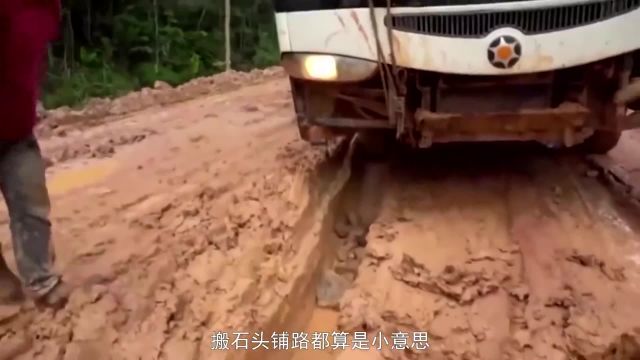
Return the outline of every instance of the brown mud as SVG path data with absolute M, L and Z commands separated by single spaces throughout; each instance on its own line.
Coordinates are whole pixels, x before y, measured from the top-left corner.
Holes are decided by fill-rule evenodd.
M 640 321 L 635 310 L 640 294 L 638 286 L 637 229 L 633 220 L 638 214 L 630 209 L 621 210 L 613 196 L 595 179 L 585 175 L 589 169 L 576 154 L 551 152 L 509 145 L 505 146 L 457 147 L 432 151 L 421 156 L 405 155 L 391 160 L 385 183 L 374 193 L 380 197 L 380 189 L 385 189 L 381 212 L 370 228 L 355 282 L 341 300 L 339 326 L 346 331 L 382 332 L 386 334 L 429 332 L 429 352 L 388 350 L 382 355 L 390 359 L 634 359 L 640 358 Z
M 277 70 L 249 75 L 225 75 L 233 80 L 198 80 L 187 96 L 164 85 L 129 96 L 136 105 L 125 112 L 122 99 L 97 102 L 82 110 L 54 110 L 40 129 L 43 152 L 50 160 L 48 179 L 53 205 L 52 219 L 58 268 L 74 289 L 68 305 L 60 311 L 37 311 L 30 303 L 0 307 L 0 359 L 319 359 L 640 359 L 640 285 L 639 210 L 628 201 L 637 187 L 630 179 L 640 141 L 631 135 L 607 158 L 590 163 L 570 151 L 554 152 L 517 144 L 438 147 L 422 153 L 390 148 L 383 157 L 370 155 L 355 137 L 326 152 L 300 141 L 295 125 L 287 80 Z M 328 347 L 323 350 L 274 350 L 273 332 L 328 334 L 348 333 L 349 346 L 355 341 L 355 332 L 366 333 L 369 341 L 384 335 L 389 344 L 370 351 Z M 233 350 L 234 332 L 248 332 L 249 349 L 254 332 L 264 333 L 267 350 Z M 230 351 L 212 350 L 214 331 L 228 334 Z M 8 226 L 2 227 L 2 250 L 13 267 Z M 428 333 L 428 350 L 419 350 L 411 335 Z M 409 349 L 391 349 L 401 332 L 408 335 Z M 601 180 L 612 179 L 626 184 L 620 192 Z M 0 222 L 7 225 L 6 212 L 1 213 Z

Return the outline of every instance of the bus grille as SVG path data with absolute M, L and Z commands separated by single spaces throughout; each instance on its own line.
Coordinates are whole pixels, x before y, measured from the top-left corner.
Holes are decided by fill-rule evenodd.
M 447 37 L 468 38 L 479 38 L 484 37 L 497 28 L 508 27 L 516 28 L 528 35 L 532 35 L 551 32 L 583 26 L 612 18 L 640 8 L 640 0 L 606 0 L 594 2 L 532 9 L 510 10 L 502 10 L 472 13 L 462 13 L 458 12 L 446 13 L 426 13 L 394 14 L 390 15 L 390 22 L 393 29 L 400 31 Z M 389 27 L 389 17 L 385 21 Z

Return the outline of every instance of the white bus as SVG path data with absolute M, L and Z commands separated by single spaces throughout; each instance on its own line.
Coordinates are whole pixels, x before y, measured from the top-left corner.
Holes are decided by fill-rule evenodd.
M 397 139 L 418 147 L 428 147 L 435 143 L 473 141 L 536 141 L 552 146 L 581 146 L 589 152 L 604 153 L 616 145 L 622 130 L 637 126 L 626 110 L 639 107 L 631 81 L 640 74 L 640 0 L 279 0 L 274 0 L 282 65 L 289 74 L 301 138 L 313 143 L 324 143 L 333 137 L 366 130 L 380 129 L 395 133 Z

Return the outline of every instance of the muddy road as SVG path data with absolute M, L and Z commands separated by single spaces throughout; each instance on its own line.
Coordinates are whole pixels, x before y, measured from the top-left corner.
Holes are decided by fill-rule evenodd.
M 383 198 L 379 205 L 367 204 L 371 196 L 346 206 L 376 214 L 367 236 L 362 248 L 350 244 L 353 254 L 337 255 L 357 263 L 346 267 L 357 269 L 355 285 L 349 288 L 341 301 L 339 325 L 350 332 L 381 328 L 384 333 L 427 331 L 430 336 L 428 356 L 439 359 L 635 359 L 639 357 L 637 343 L 638 317 L 635 313 L 640 294 L 638 290 L 637 218 L 594 179 L 585 175 L 589 170 L 578 157 L 516 146 L 482 146 L 432 150 L 428 154 L 403 156 L 392 161 L 392 166 L 377 164 L 364 167 L 361 184 L 371 186 Z M 414 356 L 388 351 L 388 358 L 422 358 L 420 352 Z
M 87 110 L 54 112 L 40 128 L 42 147 L 51 164 L 47 174 L 54 208 L 52 217 L 57 266 L 74 288 L 69 304 L 62 311 L 36 311 L 31 304 L 0 306 L 0 359 L 477 359 L 640 359 L 640 218 L 634 201 L 636 166 L 640 167 L 640 136 L 630 133 L 611 155 L 587 161 L 570 152 L 550 152 L 534 146 L 452 146 L 417 153 L 394 148 L 386 157 L 370 157 L 355 138 L 326 150 L 313 148 L 298 139 L 287 81 L 277 69 L 248 75 L 232 74 L 198 81 L 179 90 L 160 85 L 114 102 L 94 101 Z M 0 214 L 3 253 L 13 260 L 6 213 Z

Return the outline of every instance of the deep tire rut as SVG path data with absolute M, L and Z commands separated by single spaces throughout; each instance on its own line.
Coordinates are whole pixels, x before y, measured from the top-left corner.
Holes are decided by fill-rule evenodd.
M 384 349 L 369 358 L 406 359 L 434 358 L 441 359 L 637 359 L 640 319 L 631 315 L 634 301 L 640 301 L 640 292 L 625 274 L 638 273 L 639 267 L 627 258 L 637 239 L 636 233 L 630 233 L 609 194 L 593 179 L 583 177 L 583 164 L 572 154 L 556 154 L 527 149 L 495 160 L 495 149 L 473 154 L 464 149 L 461 155 L 445 151 L 425 158 L 395 159 L 394 165 L 386 168 L 378 163 L 364 164 L 364 170 L 355 168 L 353 176 L 363 175 L 345 188 L 352 201 L 343 204 L 333 238 L 341 240 L 337 257 L 339 266 L 345 257 L 357 267 L 353 274 L 337 273 L 352 282 L 335 308 L 340 312 L 336 331 L 366 331 L 372 336 L 381 331 L 389 335 L 399 332 L 429 332 L 431 346 L 427 352 Z M 363 219 L 354 239 L 352 226 L 355 218 Z M 332 358 L 349 358 L 349 351 L 333 352 Z

